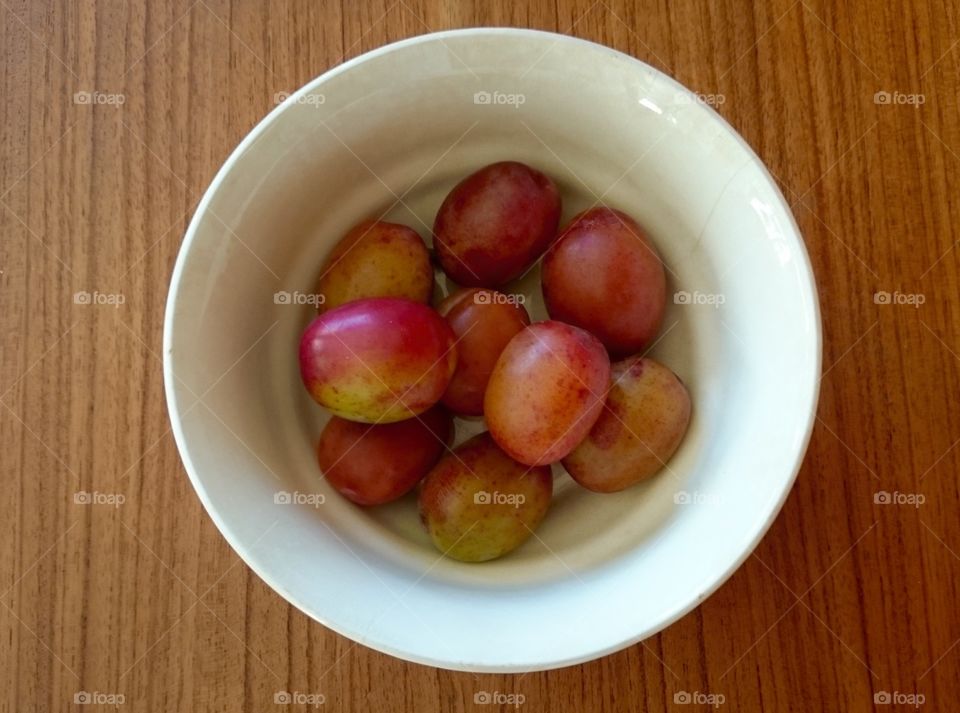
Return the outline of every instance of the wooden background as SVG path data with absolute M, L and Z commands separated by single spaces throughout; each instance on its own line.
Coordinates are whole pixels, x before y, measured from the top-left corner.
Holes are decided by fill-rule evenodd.
M 324 695 L 323 711 L 489 711 L 473 701 L 479 691 L 523 694 L 525 711 L 649 711 L 706 709 L 681 703 L 685 694 L 736 711 L 886 711 L 882 696 L 937 712 L 960 708 L 960 528 L 957 475 L 960 458 L 960 249 L 956 249 L 960 177 L 960 4 L 916 0 L 626 1 L 273 0 L 0 0 L 0 514 L 0 711 L 69 711 L 80 690 L 123 711 L 250 711 L 306 709 L 273 705 L 277 691 Z M 825 342 L 821 405 L 806 463 L 780 517 L 747 563 L 706 604 L 646 643 L 579 667 L 522 676 L 470 675 L 409 664 L 362 648 L 306 619 L 247 570 L 221 538 L 189 486 L 169 431 L 158 356 L 168 281 L 189 215 L 222 161 L 283 91 L 293 90 L 337 63 L 388 42 L 426 32 L 474 25 L 514 25 L 564 32 L 608 44 L 660 68 L 698 92 L 724 97 L 717 108 L 766 161 L 791 203 L 810 250 L 822 299 Z M 77 305 L 76 292 L 122 295 L 123 305 Z M 77 504 L 78 491 L 122 495 L 123 504 Z M 100 92 L 106 104 L 77 103 L 77 92 Z M 909 504 L 875 503 L 882 490 Z M 877 104 L 876 92 L 889 92 L 895 101 Z

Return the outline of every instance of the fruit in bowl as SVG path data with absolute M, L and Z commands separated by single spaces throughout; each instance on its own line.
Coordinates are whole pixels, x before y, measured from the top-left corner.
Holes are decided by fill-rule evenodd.
M 419 503 L 421 517 L 434 543 L 441 552 L 456 559 L 469 562 L 481 562 L 497 558 L 517 548 L 531 536 L 547 512 L 552 494 L 553 480 L 549 466 L 526 467 L 509 457 L 487 432 L 473 437 L 442 458 L 426 477 L 420 492 Z
M 522 163 L 507 161 L 486 166 L 467 177 L 452 190 L 439 208 L 434 225 L 434 243 L 443 270 L 457 283 L 464 286 L 497 288 L 518 277 L 531 266 L 555 238 L 561 207 L 560 193 L 553 181 L 543 173 Z
M 425 303 L 429 300 L 433 286 L 433 273 L 427 248 L 420 236 L 412 229 L 406 226 L 377 220 L 364 220 L 351 229 L 335 246 L 322 268 L 315 291 L 320 298 L 318 306 L 321 313 L 355 300 L 376 297 L 399 297 Z
M 331 418 L 321 434 L 317 449 L 319 466 L 326 480 L 342 495 L 358 505 L 380 505 L 396 500 L 412 490 L 445 452 L 453 436 L 454 428 L 450 413 L 441 407 L 434 407 L 420 416 L 397 422 L 377 425 L 351 421 L 335 416 Z
M 455 413 L 464 416 L 479 416 L 483 414 L 484 397 L 490 377 L 501 353 L 512 338 L 530 324 L 529 314 L 515 295 L 508 295 L 492 290 L 474 288 L 457 291 L 441 302 L 437 309 L 451 327 L 458 340 L 458 360 L 456 370 L 441 401 Z
M 413 417 L 429 409 L 441 398 L 455 370 L 457 354 L 453 332 L 436 311 L 425 305 L 405 299 L 378 297 L 350 302 L 316 317 L 306 329 L 300 342 L 299 359 L 302 378 L 311 396 L 337 416 L 366 423 L 389 423 Z
M 561 201 L 555 182 L 539 170 L 515 161 L 484 166 L 455 185 L 438 209 L 433 241 L 441 267 L 452 281 L 464 284 L 433 308 L 424 303 L 434 283 L 424 244 L 412 229 L 393 223 L 364 220 L 342 238 L 326 261 L 317 287 L 327 300 L 301 337 L 300 374 L 314 400 L 335 414 L 321 434 L 317 452 L 321 471 L 335 489 L 358 506 L 382 505 L 402 497 L 420 484 L 418 510 L 434 544 L 445 555 L 466 562 L 484 562 L 510 553 L 528 539 L 546 514 L 554 485 L 550 465 L 560 463 L 577 483 L 594 492 L 616 492 L 643 481 L 662 469 L 679 445 L 690 419 L 690 399 L 685 387 L 668 368 L 637 353 L 658 334 L 666 301 L 664 268 L 650 238 L 630 215 L 612 208 L 594 207 L 578 215 L 557 235 Z M 541 273 L 544 299 L 552 319 L 532 323 L 521 296 L 495 290 L 524 272 L 546 252 Z M 450 412 L 461 418 L 483 418 L 489 430 L 450 450 L 452 427 Z M 611 366 L 611 355 L 633 354 Z
M 664 468 L 680 444 L 689 424 L 691 409 L 689 392 L 676 375 L 665 366 L 649 358 L 635 356 L 612 364 L 610 391 L 602 412 L 586 437 L 561 462 L 574 480 L 588 489 L 598 492 L 616 492 L 648 479 Z
M 583 330 L 557 321 L 546 321 L 531 325 L 511 340 L 498 359 L 486 391 L 484 403 L 487 422 L 494 440 L 511 456 L 528 465 L 544 465 L 558 461 L 572 450 L 588 432 L 600 414 L 609 384 L 610 362 L 606 351 L 597 339 Z
M 542 276 L 543 292 L 548 311 L 553 319 L 561 320 L 590 331 L 616 356 L 635 354 L 648 346 L 660 330 L 666 303 L 666 279 L 662 262 L 650 238 L 634 219 L 621 211 L 605 207 L 596 207 L 583 212 L 573 219 L 544 257 Z

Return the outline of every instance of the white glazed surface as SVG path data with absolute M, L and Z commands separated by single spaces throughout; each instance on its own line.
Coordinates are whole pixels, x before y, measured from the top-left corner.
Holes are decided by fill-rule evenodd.
M 385 47 L 337 67 L 300 90 L 252 131 L 217 175 L 191 222 L 173 275 L 164 333 L 165 380 L 173 429 L 187 471 L 206 509 L 242 559 L 277 592 L 313 618 L 360 643 L 402 658 L 451 669 L 516 672 L 565 666 L 598 657 L 649 637 L 689 611 L 719 586 L 750 553 L 780 509 L 799 468 L 814 419 L 820 371 L 820 323 L 815 287 L 805 248 L 789 210 L 761 162 L 728 125 L 673 80 L 635 59 L 589 42 L 531 30 L 477 29 L 427 35 Z M 613 496 L 588 493 L 557 468 L 554 504 L 536 537 L 502 560 L 474 566 L 439 557 L 419 524 L 413 495 L 384 508 L 360 510 L 338 497 L 320 477 L 313 446 L 326 418 L 300 384 L 295 347 L 314 310 L 310 305 L 276 304 L 276 292 L 309 292 L 327 251 L 360 218 L 379 217 L 408 224 L 426 237 L 445 192 L 464 176 L 485 164 L 506 159 L 525 161 L 554 177 L 564 196 L 563 220 L 598 202 L 632 213 L 650 232 L 668 268 L 669 304 L 661 338 L 650 353 L 677 372 L 691 391 L 694 416 L 686 439 L 666 470 L 650 482 Z M 526 295 L 533 318 L 544 318 L 536 269 L 512 290 Z M 325 495 L 323 505 L 275 504 L 277 492 Z M 523 96 L 512 103 L 475 103 L 475 92 Z M 461 423 L 458 441 L 482 425 Z

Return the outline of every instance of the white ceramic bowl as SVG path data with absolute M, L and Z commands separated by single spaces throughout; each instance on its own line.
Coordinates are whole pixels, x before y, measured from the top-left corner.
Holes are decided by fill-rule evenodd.
M 478 29 L 426 35 L 377 49 L 328 72 L 294 94 L 252 131 L 220 170 L 196 211 L 176 264 L 166 312 L 164 357 L 167 397 L 176 440 L 193 485 L 211 517 L 241 558 L 280 595 L 318 621 L 360 643 L 405 659 L 451 669 L 513 672 L 558 667 L 592 659 L 650 636 L 691 610 L 721 584 L 750 553 L 777 514 L 795 478 L 811 431 L 818 391 L 821 334 L 815 286 L 802 239 L 779 191 L 755 154 L 720 117 L 672 79 L 629 56 L 571 37 L 522 30 Z M 528 162 L 553 176 L 564 194 L 564 219 L 600 200 L 633 214 L 651 233 L 669 269 L 670 301 L 662 337 L 651 353 L 677 371 L 691 390 L 695 414 L 686 439 L 666 471 L 650 482 L 616 495 L 589 494 L 558 469 L 554 503 L 536 537 L 502 560 L 474 566 L 439 557 L 420 526 L 413 497 L 373 511 L 355 508 L 332 491 L 318 473 L 313 447 L 326 416 L 308 397 L 299 379 L 295 346 L 314 309 L 301 301 L 330 247 L 360 218 L 381 216 L 408 224 L 426 237 L 445 192 L 470 171 L 503 158 Z M 518 287 L 530 297 L 534 317 L 544 316 L 534 273 Z

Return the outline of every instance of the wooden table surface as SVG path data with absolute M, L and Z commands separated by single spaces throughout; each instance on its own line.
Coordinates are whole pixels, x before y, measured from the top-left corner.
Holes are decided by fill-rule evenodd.
M 960 251 L 955 226 L 960 219 L 960 4 L 823 0 L 629 2 L 625 0 L 449 1 L 187 0 L 0 0 L 0 508 L 0 711 L 73 710 L 78 696 L 126 711 L 254 711 L 310 708 L 274 705 L 278 691 L 325 697 L 318 711 L 488 711 L 474 700 L 482 691 L 521 694 L 525 711 L 643 711 L 719 709 L 742 711 L 882 711 L 917 706 L 936 711 L 960 710 L 960 528 L 957 475 L 960 458 Z M 708 96 L 774 172 L 803 231 L 819 284 L 824 324 L 824 370 L 818 419 L 804 467 L 779 517 L 752 557 L 702 606 L 647 642 L 579 667 L 520 676 L 455 673 L 402 662 L 342 639 L 294 609 L 243 566 L 205 514 L 184 473 L 168 426 L 159 356 L 166 289 L 187 222 L 202 193 L 228 153 L 274 105 L 276 92 L 291 91 L 339 62 L 392 41 L 426 32 L 478 25 L 524 26 L 578 35 L 630 53 Z M 78 304 L 77 292 L 121 295 L 122 305 Z M 82 493 L 112 493 L 114 502 L 84 504 Z

